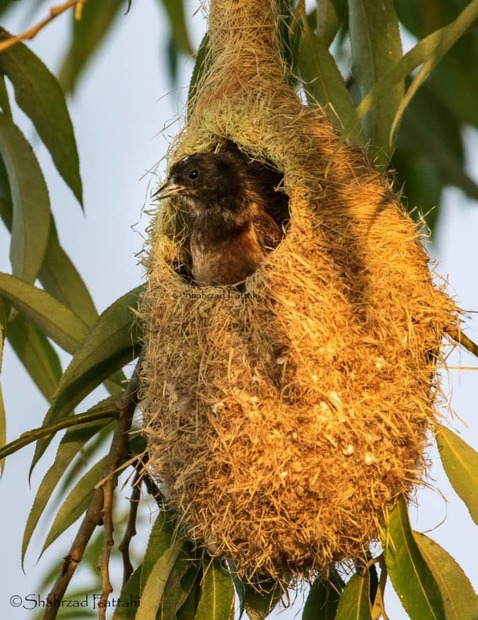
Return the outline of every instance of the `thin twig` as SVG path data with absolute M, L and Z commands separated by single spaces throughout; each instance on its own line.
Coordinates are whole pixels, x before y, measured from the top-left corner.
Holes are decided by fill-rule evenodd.
M 116 407 L 111 406 L 100 411 L 90 412 L 65 417 L 57 422 L 50 425 L 24 432 L 19 438 L 11 442 L 0 449 L 0 460 L 31 443 L 54 434 L 59 431 L 66 428 L 72 428 L 90 422 L 107 418 L 114 418 L 118 417 L 118 412 Z
M 54 620 L 57 616 L 60 607 L 59 603 L 62 599 L 77 567 L 83 556 L 84 551 L 96 527 L 100 524 L 102 519 L 103 497 L 103 490 L 99 489 L 94 494 L 87 511 L 72 545 L 69 554 L 65 557 L 61 572 L 47 598 L 47 606 L 42 620 Z
M 96 527 L 111 517 L 112 498 L 110 488 L 106 484 L 111 478 L 113 491 L 117 481 L 117 471 L 123 461 L 129 457 L 129 433 L 137 401 L 137 394 L 139 385 L 138 370 L 142 359 L 140 355 L 133 375 L 125 391 L 117 401 L 118 415 L 118 421 L 112 441 L 106 465 L 103 474 L 104 484 L 96 488 L 95 492 L 72 545 L 69 553 L 66 557 L 60 574 L 47 598 L 48 604 L 42 620 L 55 620 L 61 606 L 59 605 L 73 576 L 78 565 L 82 558 L 87 545 Z M 112 522 L 107 527 L 105 546 L 109 544 L 108 537 L 112 538 Z M 101 594 L 106 606 L 108 595 L 106 587 Z M 102 576 L 104 581 L 109 580 L 109 574 Z M 102 557 L 106 558 L 107 553 L 105 550 Z
M 10 35 L 8 39 L 0 42 L 0 53 L 20 42 L 26 40 L 31 40 L 47 25 L 64 12 L 74 7 L 75 9 L 75 18 L 79 19 L 81 15 L 81 11 L 84 5 L 89 0 L 69 0 L 62 4 L 51 8 L 48 16 L 35 25 L 18 35 Z
M 104 528 L 104 544 L 103 551 L 99 568 L 101 576 L 102 588 L 101 596 L 98 604 L 99 616 L 99 620 L 106 620 L 106 613 L 109 594 L 114 591 L 110 580 L 109 565 L 111 552 L 114 542 L 113 534 L 114 530 L 113 514 L 114 492 L 117 485 L 117 475 L 111 475 L 106 481 L 103 487 L 103 505 L 102 512 Z
M 137 534 L 136 526 L 136 522 L 139 504 L 141 496 L 141 472 L 136 470 L 132 485 L 132 491 L 130 499 L 130 510 L 126 527 L 123 538 L 118 548 L 122 555 L 123 563 L 123 586 L 124 586 L 133 572 L 133 567 L 130 558 L 129 549 L 132 538 Z
M 141 355 L 126 391 L 118 398 L 119 418 L 118 428 L 113 441 L 110 456 L 116 454 L 116 465 L 113 469 L 109 468 L 107 477 L 103 485 L 103 507 L 102 511 L 105 533 L 105 541 L 100 568 L 102 583 L 102 591 L 100 600 L 98 604 L 99 612 L 99 620 L 105 620 L 109 594 L 113 591 L 109 574 L 109 562 L 112 548 L 114 544 L 113 533 L 114 529 L 113 516 L 113 507 L 114 493 L 117 485 L 120 463 L 129 457 L 129 432 L 131 428 L 133 417 L 137 402 L 137 394 L 139 386 L 138 372 L 142 359 Z
M 478 358 L 478 345 L 474 342 L 467 336 L 458 328 L 453 327 L 449 327 L 446 331 L 451 338 L 470 352 Z

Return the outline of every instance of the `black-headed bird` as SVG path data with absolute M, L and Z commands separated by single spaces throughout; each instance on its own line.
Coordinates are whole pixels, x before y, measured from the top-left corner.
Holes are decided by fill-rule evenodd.
M 222 152 L 199 152 L 183 158 L 172 166 L 167 181 L 154 196 L 158 199 L 174 196 L 181 196 L 189 214 L 191 270 L 194 281 L 199 285 L 240 285 L 260 266 L 267 254 L 277 246 L 283 237 L 288 215 L 288 197 L 279 187 L 283 175 L 266 164 L 251 162 L 235 145 Z

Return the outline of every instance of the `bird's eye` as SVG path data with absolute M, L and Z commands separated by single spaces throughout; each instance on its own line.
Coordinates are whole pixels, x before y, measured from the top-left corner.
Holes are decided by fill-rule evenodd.
M 190 179 L 194 180 L 198 178 L 199 176 L 199 172 L 197 169 L 193 169 L 189 171 L 188 175 Z

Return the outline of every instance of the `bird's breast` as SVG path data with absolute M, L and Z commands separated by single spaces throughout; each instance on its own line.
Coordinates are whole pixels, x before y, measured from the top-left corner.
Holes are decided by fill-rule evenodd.
M 224 238 L 208 241 L 204 234 L 192 234 L 191 241 L 192 270 L 195 281 L 200 285 L 233 285 L 243 281 L 256 270 L 263 260 L 264 254 L 258 241 L 256 233 L 252 225 L 239 234 L 225 236 Z

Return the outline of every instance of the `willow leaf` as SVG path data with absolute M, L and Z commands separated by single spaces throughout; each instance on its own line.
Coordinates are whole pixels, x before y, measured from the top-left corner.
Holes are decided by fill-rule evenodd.
M 406 108 L 414 95 L 427 78 L 433 69 L 462 35 L 472 26 L 478 17 L 478 0 L 472 0 L 463 10 L 460 14 L 453 22 L 430 35 L 421 41 L 413 50 L 423 44 L 427 51 L 426 56 L 423 57 L 423 65 L 414 78 L 400 104 L 393 121 L 392 130 L 392 134 L 396 133 L 401 119 Z
M 465 503 L 475 523 L 478 523 L 478 453 L 457 435 L 453 432 L 442 425 L 438 425 L 437 430 L 436 437 L 440 455 L 443 466 L 452 486 L 456 492 Z
M 7 317 L 5 305 L 2 299 L 0 297 L 0 447 L 5 446 L 7 437 L 6 430 L 6 416 L 3 396 L 1 384 L 1 375 L 3 359 L 3 353 L 7 322 Z M 0 463 L 0 471 L 3 471 L 4 465 L 4 459 Z
M 46 415 L 44 422 L 45 425 L 70 414 L 73 410 L 84 398 L 109 377 L 138 355 L 140 346 L 139 325 L 134 313 L 142 287 L 138 287 L 121 297 L 102 313 L 96 322 L 89 330 L 62 377 L 55 395 L 53 403 Z M 45 439 L 38 441 L 31 468 L 32 470 L 46 449 L 50 440 Z
M 196 613 L 195 620 L 229 620 L 234 617 L 234 589 L 231 576 L 218 562 L 209 560 L 203 567 L 204 574 L 203 578 L 201 595 Z
M 57 353 L 41 330 L 19 314 L 8 326 L 8 339 L 19 359 L 47 401 L 51 402 L 62 374 L 61 364 Z
M 318 579 L 312 584 L 303 610 L 302 620 L 315 620 L 319 618 L 322 620 L 333 620 L 335 619 L 341 595 L 342 588 L 342 584 L 338 583 L 336 579 Z
M 402 51 L 398 23 L 393 0 L 381 0 L 371 3 L 366 0 L 349 0 L 349 26 L 352 54 L 352 70 L 363 96 L 367 94 L 395 65 L 401 59 Z M 379 161 L 387 164 L 392 150 L 390 135 L 393 119 L 403 97 L 404 86 L 403 79 L 397 81 L 375 104 L 373 111 L 366 117 L 364 127 L 366 136 L 379 155 Z
M 79 165 L 79 159 L 74 132 L 63 92 L 56 78 L 38 57 L 34 54 L 22 43 L 19 43 L 0 54 L 0 72 L 6 75 L 13 84 L 16 100 L 20 108 L 30 117 L 40 137 L 49 151 L 60 174 L 71 189 L 78 200 L 82 204 L 82 186 Z M 2 28 L 0 32 L 0 40 L 4 39 L 9 36 Z
M 57 233 L 55 223 L 52 216 L 50 227 L 50 231 L 43 264 L 39 277 L 44 289 L 69 308 L 89 326 L 99 317 L 90 294 L 82 278 L 73 263 L 60 244 Z
M 0 107 L 3 112 L 10 118 L 12 117 L 11 107 L 8 94 L 6 87 L 4 76 L 0 74 Z
M 371 620 L 370 595 L 370 574 L 366 570 L 363 574 L 357 573 L 349 580 L 340 598 L 335 620 Z
M 318 103 L 329 112 L 329 116 L 339 130 L 351 124 L 357 118 L 355 108 L 350 95 L 333 57 L 327 47 L 312 30 L 306 29 L 302 35 L 299 47 L 299 61 L 298 65 L 304 88 L 311 104 Z M 355 138 L 360 143 L 358 134 Z
M 412 620 L 446 620 L 443 601 L 437 582 L 421 553 L 413 536 L 408 517 L 406 502 L 402 496 L 388 516 L 387 528 L 383 532 L 382 544 L 385 550 L 385 560 L 388 573 L 402 604 Z
M 140 581 L 142 566 L 141 564 L 132 574 L 122 589 L 120 596 L 120 599 L 124 601 L 132 601 L 132 604 L 128 605 L 118 605 L 115 609 L 112 620 L 135 620 L 140 601 Z
M 414 538 L 421 552 L 433 574 L 439 586 L 443 599 L 447 620 L 476 620 L 478 608 L 478 600 L 470 581 L 454 558 L 437 543 L 423 534 L 414 532 Z
M 161 510 L 151 530 L 144 558 L 140 584 L 140 591 L 142 593 L 149 577 L 158 558 L 166 552 L 172 546 L 174 535 L 174 529 L 171 520 L 171 514 L 166 510 Z
M 471 27 L 478 17 L 478 0 L 472 0 L 452 23 L 434 32 L 423 39 L 401 58 L 375 85 L 362 100 L 357 109 L 359 118 L 364 118 L 378 101 L 385 96 L 389 90 L 398 84 L 419 66 L 426 62 L 428 58 L 433 56 L 433 63 L 437 63 L 459 37 Z M 356 123 L 352 123 L 342 131 L 341 138 L 336 148 L 336 152 L 343 143 L 356 129 Z M 392 129 L 392 133 L 396 131 L 401 116 L 405 108 L 402 104 L 395 117 Z M 393 134 L 390 141 L 394 142 Z M 430 63 L 427 66 L 431 69 Z
M 193 49 L 190 40 L 185 15 L 183 0 L 162 0 L 162 4 L 167 14 L 169 21 L 173 39 L 178 49 L 182 52 L 188 55 L 193 55 Z
M 184 544 L 184 540 L 175 537 L 168 512 L 163 510 L 156 519 L 151 532 L 143 564 L 140 581 L 141 605 L 136 616 L 136 620 L 148 620 L 152 618 L 156 618 L 167 582 Z
M 87 333 L 87 325 L 68 308 L 46 292 L 12 275 L 0 273 L 0 293 L 20 312 L 37 326 L 47 336 L 68 352 L 73 353 L 77 348 Z
M 40 518 L 58 483 L 65 473 L 72 461 L 87 442 L 103 428 L 105 424 L 98 424 L 97 422 L 87 424 L 81 427 L 75 428 L 67 432 L 62 439 L 59 445 L 54 462 L 42 479 L 29 514 L 22 541 L 22 550 L 21 554 L 22 568 L 24 561 L 26 552 L 33 534 Z
M 34 282 L 43 262 L 49 233 L 50 217 L 50 205 L 48 191 L 41 169 L 30 145 L 24 137 L 22 133 L 4 113 L 0 113 L 0 154 L 5 165 L 11 190 L 13 209 L 12 235 L 10 249 L 10 258 L 14 274 L 29 282 Z
M 95 492 L 95 486 L 102 478 L 108 458 L 108 456 L 105 456 L 86 472 L 69 494 L 62 504 L 49 531 L 40 555 L 41 556 L 48 547 L 71 525 L 86 511 Z
M 101 2 L 88 2 L 83 7 L 81 20 L 71 19 L 73 33 L 70 39 L 70 46 L 63 59 L 59 74 L 59 81 L 67 93 L 74 90 L 81 75 L 98 50 L 105 41 L 121 11 L 127 7 L 123 0 L 101 0 Z
M 176 614 L 186 601 L 190 594 L 200 569 L 200 563 L 197 559 L 194 562 L 195 554 L 191 543 L 185 543 L 183 551 L 178 557 L 170 573 L 162 598 L 158 620 L 168 620 L 171 618 L 176 618 Z

